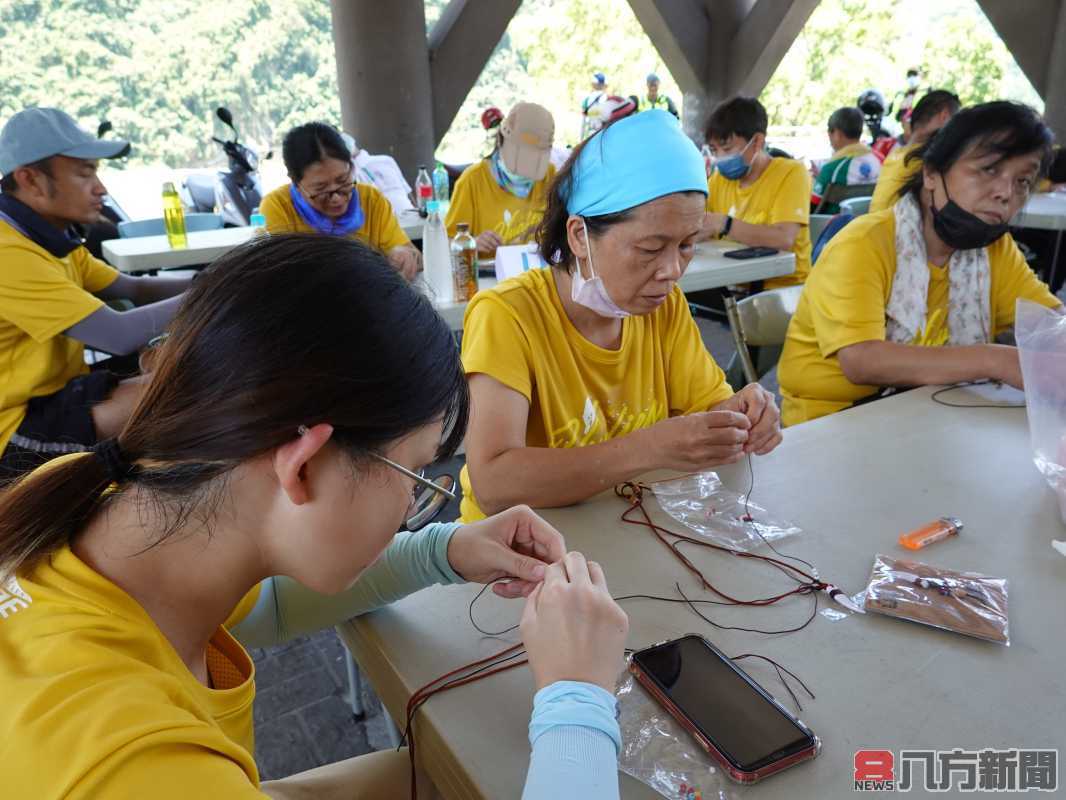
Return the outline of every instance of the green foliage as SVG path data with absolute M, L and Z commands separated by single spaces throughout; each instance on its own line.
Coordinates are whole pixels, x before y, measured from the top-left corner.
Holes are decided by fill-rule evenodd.
M 223 4 L 187 0 L 0 0 L 0 121 L 30 104 L 62 107 L 91 129 L 102 117 L 113 121 L 115 133 L 135 142 L 131 165 L 162 162 L 177 167 L 217 163 L 220 153 L 209 137 L 223 131 L 212 115 L 217 105 L 229 105 L 244 138 L 264 149 L 275 145 L 285 129 L 311 119 L 340 120 L 329 4 L 323 0 L 229 0 Z M 973 0 L 823 0 L 761 96 L 777 125 L 822 125 L 835 107 L 853 103 L 861 90 L 876 85 L 890 98 L 900 89 L 907 67 L 924 64 L 927 84 L 955 89 L 967 103 L 1006 95 L 1034 103 L 1040 102 Z M 580 130 L 579 102 L 589 91 L 589 74 L 605 71 L 612 94 L 643 94 L 645 73 L 655 70 L 662 78 L 661 91 L 681 103 L 680 91 L 625 0 L 525 0 L 458 114 L 438 153 L 447 161 L 468 161 L 484 153 L 489 145 L 478 119 L 483 108 L 494 104 L 505 112 L 520 99 L 539 102 L 554 112 L 558 144 L 575 144 Z M 448 0 L 426 0 L 427 30 L 440 18 Z
M 822 0 L 761 94 L 773 125 L 822 126 L 835 108 L 855 103 L 860 93 L 870 87 L 881 89 L 889 103 L 902 90 L 907 68 L 921 67 L 924 87 L 953 89 L 966 104 L 1008 97 L 1042 107 L 1041 101 L 974 0 Z
M 0 4 L 0 31 L 5 45 L 0 50 L 0 119 L 30 105 L 61 106 L 91 130 L 102 117 L 113 121 L 115 133 L 136 143 L 130 164 L 165 162 L 171 166 L 188 166 L 217 161 L 220 151 L 211 141 L 212 132 L 222 132 L 212 115 L 217 105 L 229 105 L 243 139 L 269 146 L 277 132 L 312 118 L 339 120 L 335 65 L 328 3 L 311 0 L 239 0 L 207 6 L 193 0 L 122 2 L 98 0 L 43 0 L 39 2 L 7 2 Z

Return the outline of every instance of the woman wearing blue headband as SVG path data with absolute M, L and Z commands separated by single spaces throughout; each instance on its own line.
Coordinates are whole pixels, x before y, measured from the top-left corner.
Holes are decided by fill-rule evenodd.
M 779 415 L 772 396 L 755 383 L 734 395 L 702 341 L 677 282 L 690 261 L 702 224 L 707 187 L 702 157 L 669 113 L 657 109 L 624 119 L 601 130 L 576 149 L 554 183 L 538 238 L 541 254 L 553 267 L 529 272 L 478 294 L 468 307 L 464 324 L 463 361 L 471 390 L 473 413 L 468 434 L 462 517 L 468 522 L 518 502 L 550 508 L 579 502 L 608 487 L 656 468 L 692 471 L 735 462 L 747 453 L 766 454 L 780 442 Z

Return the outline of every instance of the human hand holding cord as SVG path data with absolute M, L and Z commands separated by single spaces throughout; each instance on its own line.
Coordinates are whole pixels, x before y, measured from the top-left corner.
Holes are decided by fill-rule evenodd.
M 453 569 L 467 580 L 480 583 L 488 583 L 509 577 L 513 580 L 493 584 L 493 591 L 501 597 L 512 598 L 528 596 L 544 578 L 546 566 L 561 559 L 565 553 L 565 542 L 561 533 L 526 506 L 519 505 L 480 521 L 463 525 L 453 534 L 448 547 L 448 559 Z
M 534 589 L 527 599 L 520 625 L 520 629 L 537 691 L 560 680 L 579 681 L 597 685 L 612 693 L 623 664 L 623 656 L 628 628 L 628 616 L 610 596 L 603 571 L 597 562 L 587 561 L 581 553 L 569 552 L 559 561 L 547 567 L 544 581 Z
M 669 418 L 633 434 L 634 444 L 648 453 L 650 469 L 668 469 L 686 472 L 737 462 L 743 457 L 745 446 L 749 440 L 752 423 L 745 414 L 735 410 L 716 410 Z
M 751 383 L 717 406 L 717 410 L 731 410 L 744 414 L 751 424 L 748 439 L 743 448 L 744 453 L 763 455 L 772 451 L 783 440 L 780 425 L 780 414 L 772 394 L 757 383 Z

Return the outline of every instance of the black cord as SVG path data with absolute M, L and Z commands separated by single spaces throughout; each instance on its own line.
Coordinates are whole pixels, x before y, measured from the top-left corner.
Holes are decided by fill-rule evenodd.
M 768 548 L 781 558 L 786 558 L 801 563 L 810 568 L 814 575 L 818 575 L 817 568 L 809 562 L 797 556 L 784 554 L 777 550 L 765 537 L 754 522 L 752 515 L 750 513 L 750 497 L 754 487 L 753 458 L 751 452 L 747 456 L 747 463 L 750 477 L 748 490 L 745 496 L 744 508 L 745 512 L 743 520 L 759 537 Z
M 973 386 L 985 385 L 994 383 L 997 387 L 1002 385 L 1000 381 L 980 380 L 959 383 L 939 389 L 932 394 L 931 398 L 934 402 L 943 406 L 954 408 L 1026 408 L 1025 403 L 954 403 L 941 400 L 940 396 L 945 393 Z
M 504 580 L 509 580 L 507 577 L 484 585 L 471 601 L 468 608 L 468 616 L 472 626 L 480 633 L 486 636 L 495 637 L 499 637 L 517 629 L 519 624 L 513 625 L 500 631 L 495 632 L 486 630 L 479 626 L 475 620 L 473 614 L 473 609 L 475 604 L 482 596 L 489 587 Z
M 761 659 L 771 664 L 777 672 L 779 678 L 789 693 L 798 709 L 803 712 L 803 708 L 798 698 L 782 674 L 782 670 L 798 682 L 812 699 L 816 699 L 815 695 L 797 675 L 772 659 L 758 654 L 748 653 L 730 657 L 730 660 L 737 661 L 747 658 L 756 658 Z
M 675 588 L 682 597 L 682 601 L 688 605 L 691 611 L 707 623 L 720 630 L 731 630 L 755 633 L 767 635 L 779 635 L 797 632 L 806 628 L 814 619 L 817 614 L 818 606 L 818 592 L 811 589 L 804 593 L 809 593 L 814 601 L 811 613 L 807 619 L 800 625 L 789 629 L 779 630 L 768 630 L 756 629 L 734 626 L 726 626 L 716 623 L 696 608 L 697 604 L 713 603 L 716 601 L 698 600 L 690 599 L 682 590 L 679 583 L 675 583 Z M 671 599 L 670 602 L 678 602 Z

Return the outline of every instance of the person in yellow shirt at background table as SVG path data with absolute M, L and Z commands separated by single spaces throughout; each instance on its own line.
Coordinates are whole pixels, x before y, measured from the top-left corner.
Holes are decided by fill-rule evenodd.
M 263 198 L 260 208 L 270 233 L 313 232 L 359 239 L 386 254 L 390 262 L 410 282 L 422 271 L 421 254 L 412 244 L 400 225 L 389 201 L 381 191 L 371 184 L 355 181 L 351 151 L 339 131 L 326 123 L 314 122 L 292 128 L 283 139 L 283 159 L 291 182 L 272 191 Z
M 466 441 L 467 464 L 462 473 L 462 520 L 471 522 L 515 503 L 549 508 L 577 503 L 616 484 L 655 469 L 699 470 L 770 452 L 780 442 L 779 415 L 772 396 L 756 383 L 734 393 L 705 347 L 678 282 L 691 259 L 704 214 L 706 175 L 702 156 L 668 111 L 650 110 L 610 124 L 577 147 L 553 184 L 547 213 L 537 237 L 541 255 L 553 267 L 531 270 L 477 294 L 466 309 L 462 354 L 472 396 L 472 418 Z
M 113 435 L 124 425 L 139 396 L 142 381 L 132 357 L 167 327 L 192 279 L 186 277 L 137 277 L 123 274 L 89 254 L 77 227 L 98 221 L 106 191 L 97 174 L 98 158 L 117 158 L 129 150 L 129 142 L 100 139 L 79 127 L 68 114 L 53 108 L 27 108 L 10 117 L 0 133 L 0 422 L 0 481 L 7 481 L 61 454 L 87 450 L 100 439 Z M 85 358 L 85 346 L 125 359 L 109 359 L 90 371 Z M 130 299 L 136 306 L 126 312 L 111 308 L 107 300 Z
M 707 182 L 706 218 L 700 239 L 725 238 L 750 246 L 768 247 L 795 253 L 796 265 L 794 274 L 768 280 L 763 286 L 768 289 L 804 283 L 810 268 L 811 245 L 809 227 L 810 178 L 802 163 L 790 158 L 772 157 L 766 150 L 767 112 L 757 99 L 745 97 L 735 97 L 716 106 L 709 117 L 705 134 L 707 144 L 715 159 L 715 170 Z
M 1018 298 L 1061 309 L 1061 303 L 1030 269 L 1008 231 L 1008 223 L 1028 199 L 1050 160 L 1053 134 L 1033 108 L 1000 100 L 961 110 L 930 142 L 907 157 L 921 163 L 891 208 L 857 217 L 829 242 L 805 287 L 790 325 L 779 367 L 784 423 L 790 425 L 830 414 L 879 395 L 885 387 L 909 387 L 990 379 L 1023 388 L 1017 348 L 994 343 L 996 336 L 1013 326 Z
M 870 214 L 893 205 L 898 198 L 900 190 L 921 167 L 920 160 L 905 160 L 908 154 L 928 142 L 961 108 L 959 98 L 949 90 L 929 90 L 911 110 L 910 123 L 911 131 L 907 144 L 893 149 L 884 160 L 869 207 Z
M 513 108 L 498 129 L 495 148 L 490 155 L 467 168 L 455 183 L 445 221 L 448 237 L 454 237 L 459 223 L 468 223 L 477 241 L 479 253 L 491 258 L 498 246 L 530 242 L 546 208 L 548 189 L 555 175 L 555 169 L 550 162 L 555 127 L 553 117 L 547 109 L 534 103 L 521 102 Z

